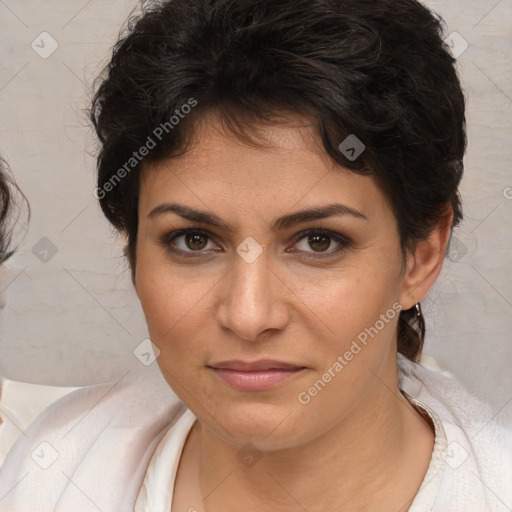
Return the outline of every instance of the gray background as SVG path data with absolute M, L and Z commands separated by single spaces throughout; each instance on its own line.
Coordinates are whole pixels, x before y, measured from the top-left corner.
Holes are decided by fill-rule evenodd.
M 122 256 L 123 241 L 114 237 L 93 196 L 95 140 L 84 113 L 90 97 L 92 81 L 104 65 L 120 28 L 138 2 L 95 0 L 84 1 L 0 0 L 1 57 L 0 62 L 0 152 L 8 161 L 32 208 L 32 219 L 17 255 L 9 262 L 1 281 L 5 304 L 0 321 L 0 374 L 10 379 L 52 385 L 79 386 L 118 378 L 141 365 L 132 352 L 147 336 L 143 315 L 132 287 L 127 265 Z M 512 0 L 430 1 L 426 4 L 444 17 L 447 25 L 446 35 L 456 32 L 470 45 L 459 57 L 459 71 L 468 104 L 468 148 L 462 192 L 466 220 L 458 230 L 440 279 L 423 305 L 428 329 L 426 351 L 474 392 L 502 408 L 512 399 L 512 373 L 509 368 L 512 357 L 512 283 L 510 277 L 512 235 L 510 220 L 512 212 L 512 90 Z M 47 32 L 59 46 L 47 59 L 38 54 L 50 51 L 52 40 L 42 32 Z

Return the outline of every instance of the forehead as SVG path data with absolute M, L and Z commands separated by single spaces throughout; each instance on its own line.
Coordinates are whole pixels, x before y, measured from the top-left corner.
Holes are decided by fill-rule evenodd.
M 228 116 L 223 116 L 215 111 L 207 111 L 194 121 L 192 132 L 191 142 L 187 151 L 183 156 L 177 157 L 176 161 L 201 161 L 208 163 L 222 157 L 230 158 L 246 156 L 251 157 L 251 150 L 258 154 L 258 158 L 277 159 L 284 156 L 289 157 L 291 153 L 308 153 L 323 161 L 325 167 L 332 166 L 332 161 L 326 153 L 315 129 L 314 121 L 298 114 L 275 114 L 272 124 L 252 120 L 250 125 L 233 126 L 233 120 Z
M 341 202 L 360 210 L 376 206 L 387 207 L 385 198 L 371 177 L 359 175 L 339 165 L 327 155 L 313 124 L 310 120 L 298 116 L 276 124 L 260 124 L 251 131 L 251 143 L 242 140 L 229 131 L 217 116 L 207 116 L 197 124 L 191 145 L 184 155 L 148 165 L 141 175 L 140 210 L 148 209 L 171 198 L 187 198 L 199 206 L 227 203 L 233 207 L 237 205 L 243 208 L 253 205 L 261 211 L 289 210 L 300 203 L 304 206 Z

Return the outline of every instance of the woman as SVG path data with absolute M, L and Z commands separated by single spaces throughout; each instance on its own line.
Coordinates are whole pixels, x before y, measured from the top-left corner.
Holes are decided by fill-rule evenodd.
M 127 253 L 135 289 L 143 307 L 162 380 L 144 369 L 140 375 L 78 390 L 48 409 L 12 449 L 0 474 L 0 510 L 207 511 L 255 510 L 496 511 L 512 507 L 512 432 L 509 421 L 466 392 L 455 380 L 419 366 L 425 330 L 420 304 L 441 271 L 452 228 L 463 218 L 458 192 L 466 146 L 465 103 L 452 57 L 443 43 L 441 21 L 416 1 L 266 0 L 177 0 L 150 4 L 120 39 L 96 93 L 91 114 L 100 142 L 96 196 L 109 222 L 127 237 Z

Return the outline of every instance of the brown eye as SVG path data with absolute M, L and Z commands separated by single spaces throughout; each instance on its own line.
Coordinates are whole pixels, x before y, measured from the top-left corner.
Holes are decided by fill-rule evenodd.
M 192 250 L 199 250 L 204 249 L 207 244 L 208 239 L 205 235 L 198 233 L 193 233 L 185 235 L 185 242 L 188 248 Z
M 213 243 L 208 232 L 196 229 L 185 229 L 172 232 L 163 237 L 160 242 L 171 252 L 181 256 L 204 256 L 211 251 L 206 251 L 209 242 Z
M 308 242 L 311 248 L 318 252 L 322 252 L 328 249 L 330 245 L 331 241 L 329 236 L 321 234 L 314 235 L 310 235 L 308 238 Z
M 338 233 L 316 229 L 303 232 L 295 244 L 294 249 L 290 252 L 296 252 L 303 253 L 306 258 L 324 258 L 336 256 L 341 253 L 346 249 L 352 246 L 352 242 L 346 237 Z M 331 246 L 335 247 L 329 250 Z

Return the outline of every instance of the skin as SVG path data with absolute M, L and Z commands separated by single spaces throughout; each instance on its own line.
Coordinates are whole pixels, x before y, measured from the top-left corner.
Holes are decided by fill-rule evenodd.
M 198 419 L 188 437 L 179 465 L 173 500 L 173 511 L 201 510 L 230 512 L 235 510 L 326 511 L 342 505 L 352 511 L 407 511 L 423 480 L 432 453 L 434 435 L 432 427 L 398 390 L 396 335 L 398 314 L 306 405 L 299 402 L 298 394 L 309 389 L 350 347 L 359 334 L 372 325 L 398 301 L 407 310 L 423 299 L 439 274 L 449 238 L 451 216 L 403 260 L 396 220 L 387 199 L 371 177 L 360 176 L 341 167 L 327 157 L 311 126 L 299 116 L 277 126 L 260 126 L 257 133 L 261 146 L 245 144 L 224 129 L 213 113 L 197 126 L 193 143 L 186 155 L 145 167 L 140 183 L 139 222 L 134 283 L 144 311 L 152 341 L 159 349 L 158 365 L 170 386 Z M 252 361 L 267 358 L 290 362 L 306 369 L 281 385 L 266 391 L 239 391 L 220 380 L 207 366 L 223 360 L 239 359 Z M 339 202 L 363 214 L 366 218 L 344 215 L 304 222 L 275 231 L 269 227 L 275 218 L 305 209 Z M 215 214 L 232 227 L 234 232 L 185 219 L 172 212 L 150 215 L 153 210 L 164 203 L 176 203 Z M 235 251 L 248 236 L 254 238 L 264 251 L 250 264 Z M 201 228 L 211 235 L 188 242 L 184 235 L 166 245 L 161 240 L 175 229 Z M 352 243 L 343 246 L 327 234 L 315 241 L 301 234 L 308 229 L 324 229 L 348 237 Z M 253 467 L 246 467 L 236 455 L 249 441 L 261 457 Z M 196 258 L 172 254 L 172 247 L 204 256 Z

